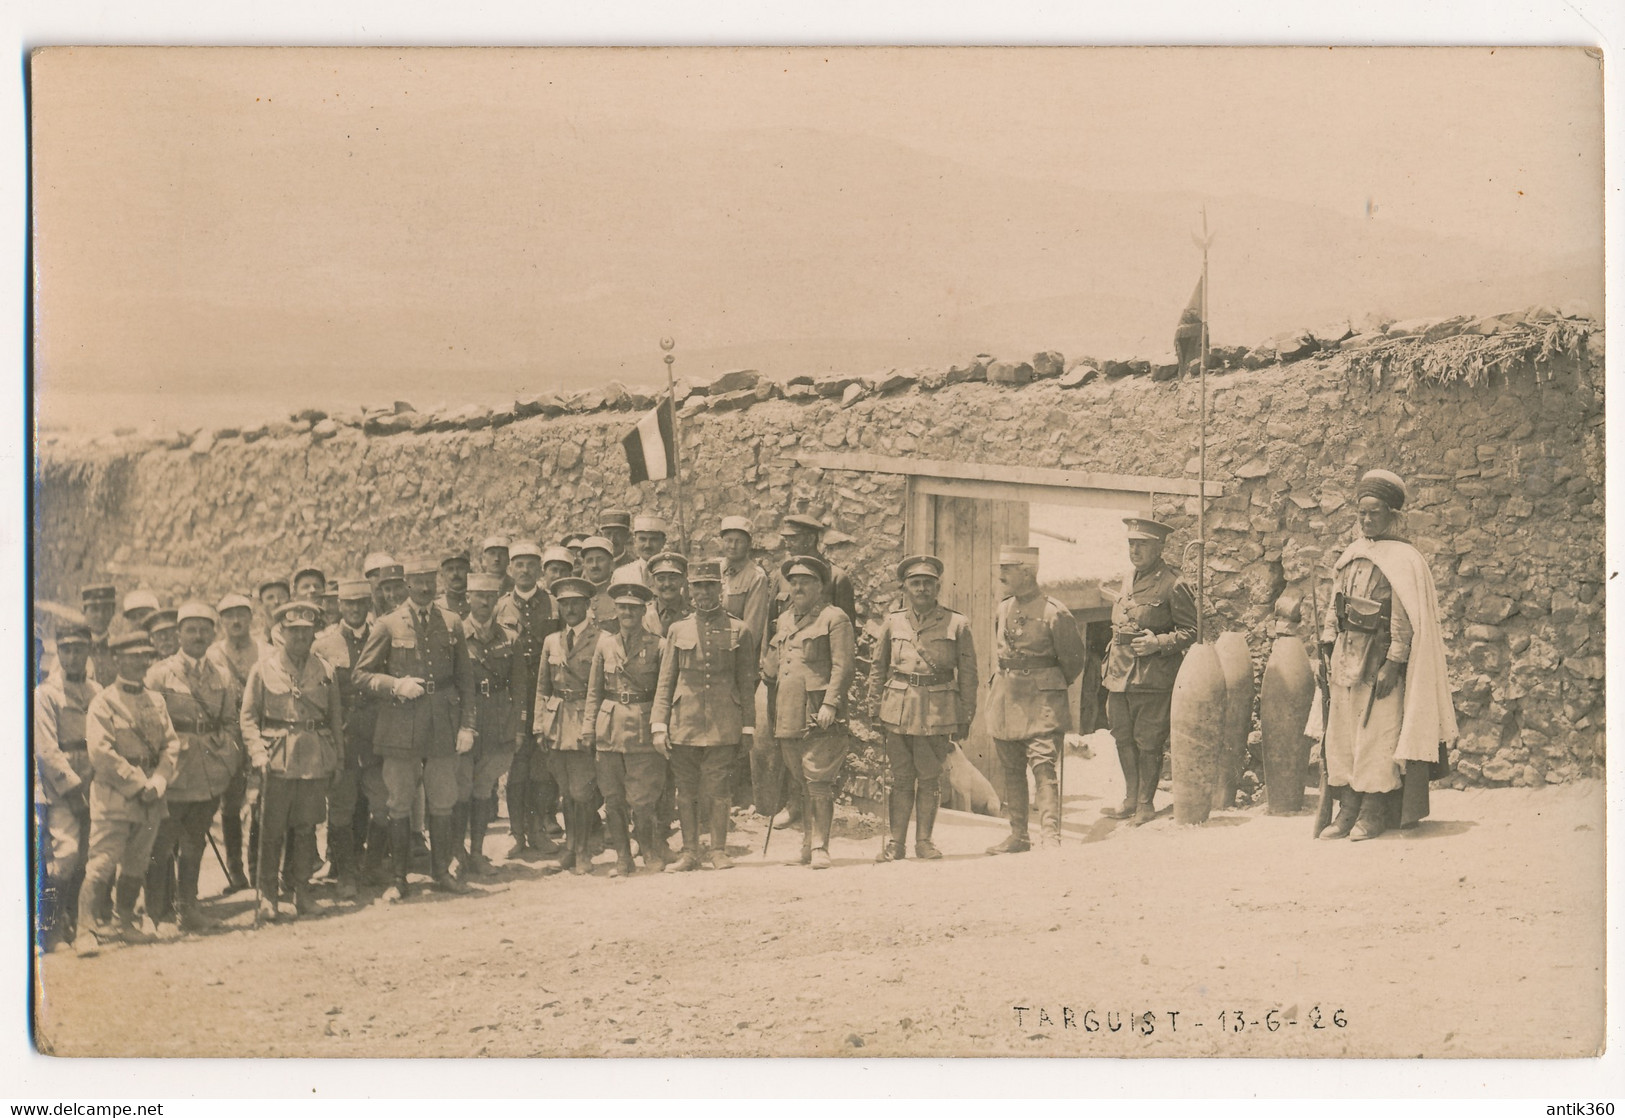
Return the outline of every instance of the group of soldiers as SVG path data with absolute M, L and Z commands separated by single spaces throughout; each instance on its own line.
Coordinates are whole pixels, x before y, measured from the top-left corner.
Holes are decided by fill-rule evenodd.
M 549 871 L 587 874 L 597 853 L 614 850 L 610 877 L 667 870 L 726 869 L 731 808 L 745 804 L 801 827 L 800 864 L 826 869 L 838 778 L 851 738 L 844 726 L 857 663 L 853 583 L 819 551 L 824 523 L 794 514 L 783 525 L 788 554 L 772 577 L 754 560 L 751 522 L 735 515 L 720 522 L 721 559 L 692 559 L 668 548 L 665 522 L 606 509 L 596 529 L 549 547 L 492 536 L 473 563 L 465 551 L 398 562 L 383 552 L 366 557 L 362 577 L 331 579 L 312 566 L 260 584 L 256 602 L 238 592 L 165 610 L 149 591 L 127 593 L 120 627 L 113 585 L 85 586 L 82 613 L 58 620 L 54 666 L 35 691 L 35 744 L 41 946 L 93 955 L 105 941 L 149 942 L 137 902 L 160 932 L 205 931 L 215 923 L 198 902 L 198 875 L 220 815 L 228 893 L 257 887 L 256 921 L 313 913 L 318 827 L 326 823 L 326 860 L 345 900 L 365 881 L 402 900 L 423 854 L 434 889 L 461 894 L 495 871 L 484 850 L 504 776 L 513 860 L 553 859 Z M 899 595 L 876 636 L 869 677 L 870 717 L 883 728 L 891 775 L 887 834 L 876 862 L 903 860 L 911 820 L 917 859 L 942 858 L 933 840 L 944 762 L 976 716 L 981 672 L 968 618 L 940 604 L 943 562 L 920 554 L 896 567 Z M 1003 547 L 985 720 L 1002 772 L 1010 831 L 988 854 L 1029 851 L 1033 807 L 1043 848 L 1061 844 L 1058 765 L 1072 718 L 1067 689 L 1085 667 L 1085 646 L 1072 614 L 1039 588 L 1037 548 Z M 1123 578 L 1102 677 L 1127 795 L 1108 815 L 1141 824 L 1154 817 L 1175 676 L 1197 629 L 1192 591 L 1161 556 L 1169 526 L 1147 518 L 1126 519 L 1133 572 Z M 1405 641 L 1382 638 L 1392 669 L 1348 649 L 1339 604 L 1330 763 L 1345 813 L 1327 835 L 1381 833 L 1377 808 L 1359 804 L 1399 785 L 1392 741 L 1383 762 L 1344 711 L 1359 686 L 1397 734 Z M 1362 551 L 1340 604 L 1393 593 L 1370 573 L 1392 562 L 1382 543 Z M 1362 528 L 1367 504 L 1403 503 L 1403 484 L 1362 483 Z M 757 685 L 765 683 L 769 727 L 756 733 Z

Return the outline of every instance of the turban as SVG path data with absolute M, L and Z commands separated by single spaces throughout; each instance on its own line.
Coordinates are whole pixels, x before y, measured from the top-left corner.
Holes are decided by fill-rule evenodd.
M 1357 489 L 1357 497 L 1371 496 L 1381 500 L 1392 509 L 1397 510 L 1402 508 L 1407 497 L 1407 490 L 1403 481 L 1399 476 L 1386 470 L 1376 469 L 1367 472 L 1360 480 Z

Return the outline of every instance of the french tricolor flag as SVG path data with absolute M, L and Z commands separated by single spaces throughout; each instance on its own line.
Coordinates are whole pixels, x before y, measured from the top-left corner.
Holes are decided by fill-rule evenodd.
M 676 473 L 674 426 L 670 397 L 641 418 L 634 429 L 622 439 L 630 470 L 630 478 L 633 483 L 670 478 Z

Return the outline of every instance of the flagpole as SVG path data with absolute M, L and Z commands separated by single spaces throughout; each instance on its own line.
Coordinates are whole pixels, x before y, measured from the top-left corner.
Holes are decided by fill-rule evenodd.
M 1206 522 L 1207 400 L 1205 382 L 1206 362 L 1208 347 L 1208 254 L 1209 238 L 1205 203 L 1202 209 L 1202 288 L 1199 351 L 1199 385 L 1200 403 L 1199 426 L 1198 564 L 1196 601 L 1197 609 L 1197 643 L 1203 642 L 1205 625 Z
M 675 468 L 674 480 L 679 535 L 684 555 L 689 551 L 686 529 L 686 520 L 681 477 L 682 467 L 682 440 L 675 396 L 675 385 L 673 367 L 675 358 L 671 351 L 676 343 L 671 337 L 663 337 L 658 344 L 665 353 L 664 359 L 668 377 L 668 400 L 671 411 L 674 447 L 674 459 Z

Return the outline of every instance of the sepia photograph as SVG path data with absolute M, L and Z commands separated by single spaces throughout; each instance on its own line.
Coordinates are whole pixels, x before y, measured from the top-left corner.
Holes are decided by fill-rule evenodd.
M 1607 1023 L 1604 99 L 1602 51 L 1585 47 L 198 47 L 41 45 L 29 54 L 29 988 L 33 1046 L 42 1057 L 469 1058 L 965 1057 L 1585 1060 L 1603 1056 Z

